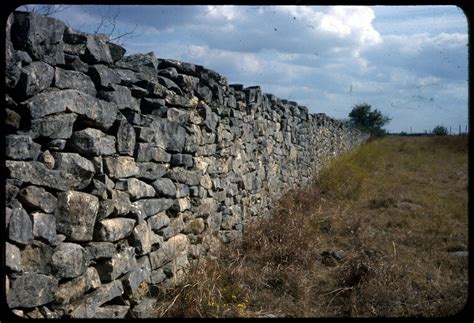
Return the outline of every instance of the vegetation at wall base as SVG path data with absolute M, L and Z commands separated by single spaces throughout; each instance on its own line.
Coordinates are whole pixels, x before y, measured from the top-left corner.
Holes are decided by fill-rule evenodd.
M 468 242 L 468 179 L 467 167 L 468 137 L 403 137 L 389 136 L 366 144 L 352 153 L 335 160 L 321 174 L 312 186 L 290 192 L 281 199 L 273 211 L 273 219 L 263 219 L 248 226 L 241 241 L 222 246 L 216 254 L 200 261 L 189 269 L 187 278 L 160 301 L 157 309 L 158 315 L 180 317 L 336 317 L 344 316 L 365 317 L 447 316 L 456 314 L 464 308 L 467 298 L 468 262 L 465 253 Z

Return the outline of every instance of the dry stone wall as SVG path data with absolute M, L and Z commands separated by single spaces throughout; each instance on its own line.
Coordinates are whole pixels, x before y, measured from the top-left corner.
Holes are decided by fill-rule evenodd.
M 72 30 L 59 20 L 24 12 L 15 12 L 8 18 L 6 44 L 5 172 L 6 268 L 6 298 L 8 306 L 15 314 L 30 317 L 149 317 L 155 300 L 148 297 L 150 289 L 170 286 L 181 278 L 188 264 L 209 250 L 217 238 L 225 242 L 240 238 L 246 221 L 268 213 L 273 201 L 291 188 L 306 184 L 327 159 L 364 142 L 366 135 L 322 114 L 309 114 L 307 108 L 262 92 L 259 86 L 244 87 L 238 84 L 228 84 L 224 77 L 199 65 L 155 57 L 153 53 L 124 56 L 125 49 L 110 42 L 105 35 L 92 35 Z

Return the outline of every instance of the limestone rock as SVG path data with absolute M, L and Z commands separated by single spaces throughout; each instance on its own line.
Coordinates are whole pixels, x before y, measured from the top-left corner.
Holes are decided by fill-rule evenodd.
M 23 208 L 19 207 L 17 208 L 13 208 L 11 216 L 8 222 L 8 238 L 12 241 L 24 245 L 31 243 L 33 239 L 33 230 L 32 223 L 29 216 Z
M 156 193 L 154 187 L 146 183 L 135 178 L 129 178 L 126 183 L 127 183 L 127 191 L 130 195 L 133 200 L 139 199 L 147 197 L 154 197 Z
M 101 286 L 100 279 L 96 269 L 93 267 L 89 267 L 81 276 L 77 277 L 72 280 L 60 285 L 59 286 L 55 294 L 55 300 L 60 303 L 69 303 L 77 299 L 83 295 L 91 289 L 95 289 Z
M 153 240 L 152 238 L 153 236 L 152 229 L 149 223 L 145 221 L 143 221 L 133 229 L 131 245 L 135 247 L 137 255 L 143 255 L 148 254 L 151 250 Z
M 150 225 L 151 228 L 156 232 L 157 232 L 162 228 L 168 226 L 170 222 L 170 218 L 167 216 L 165 212 L 161 212 L 148 218 L 147 221 Z
M 36 119 L 31 120 L 31 137 L 36 138 L 42 137 L 52 139 L 67 139 L 71 137 L 73 129 L 73 126 L 77 118 L 77 115 L 73 113 L 60 113 L 62 114 L 51 115 Z
M 115 255 L 116 251 L 115 245 L 113 243 L 109 242 L 89 242 L 85 247 L 85 253 L 87 261 L 105 258 L 111 258 Z
M 17 272 L 22 271 L 21 256 L 20 249 L 15 245 L 8 242 L 5 242 L 5 261 L 6 267 L 8 270 L 15 271 Z
M 85 156 L 96 156 L 111 155 L 116 153 L 116 149 L 115 147 L 116 141 L 115 137 L 107 135 L 101 131 L 97 129 L 91 128 L 87 128 L 80 131 L 73 132 L 71 139 L 71 146 L 75 148 L 79 153 Z
M 21 189 L 18 196 L 19 200 L 27 207 L 29 207 L 33 209 L 40 210 L 46 213 L 52 213 L 55 209 L 57 204 L 57 200 L 55 196 L 47 191 L 43 188 L 35 186 L 28 186 Z
M 92 241 L 94 226 L 99 206 L 98 198 L 92 195 L 86 193 L 74 191 L 67 191 L 58 194 L 58 206 L 55 213 L 57 221 L 57 231 L 66 235 L 71 241 Z
M 96 267 L 102 282 L 110 281 L 114 280 L 119 277 L 119 276 L 132 270 L 136 267 L 135 249 L 132 247 L 124 247 L 123 250 L 117 253 L 110 259 L 99 263 Z
M 99 241 L 107 241 L 112 242 L 120 240 L 127 237 L 131 234 L 135 224 L 135 220 L 127 218 L 115 218 L 111 219 L 106 219 L 99 221 L 99 225 L 97 230 L 95 234 L 95 238 Z
M 26 135 L 15 135 L 11 134 L 11 135 L 6 136 L 6 146 L 5 155 L 8 159 L 21 160 L 36 160 L 39 154 L 41 146 L 33 141 L 31 137 Z
M 33 62 L 27 66 L 22 68 L 19 80 L 16 89 L 22 97 L 28 97 L 33 95 L 42 91 L 50 86 L 53 80 L 54 76 L 54 68 L 43 62 L 37 61 Z
M 73 278 L 78 276 L 84 273 L 86 269 L 85 252 L 84 248 L 78 244 L 65 242 L 60 244 L 56 249 L 52 257 L 52 262 L 51 264 L 53 272 L 57 278 Z
M 95 170 L 94 166 L 92 162 L 76 153 L 70 153 L 58 152 L 53 154 L 56 161 L 54 169 L 60 172 L 61 178 L 64 181 L 68 188 L 71 188 L 79 190 L 86 188 L 89 184 L 95 174 Z
M 141 179 L 154 180 L 162 177 L 167 172 L 168 168 L 166 165 L 159 164 L 152 162 L 140 162 L 138 163 L 137 163 L 139 170 L 139 174 L 136 176 Z
M 104 306 L 98 307 L 95 312 L 95 314 L 94 318 L 103 319 L 110 319 L 125 318 L 130 308 L 130 306 L 124 305 L 106 305 Z
M 150 216 L 154 215 L 160 212 L 165 211 L 171 207 L 174 203 L 174 200 L 165 198 L 153 198 L 149 199 L 144 199 L 133 202 L 138 205 L 142 205 L 144 211 L 147 217 Z
M 135 130 L 131 124 L 125 119 L 122 119 L 120 122 L 119 127 L 117 131 L 117 150 L 119 154 L 133 156 L 135 145 L 136 137 Z
M 10 289 L 7 298 L 7 303 L 10 308 L 24 307 L 29 308 L 49 303 L 54 300 L 54 294 L 58 286 L 58 280 L 53 277 L 35 273 L 25 273 L 12 280 Z
M 125 157 L 121 156 L 119 157 L 106 157 L 104 158 L 106 170 L 108 175 L 112 178 L 123 178 L 130 177 L 138 175 L 140 171 L 135 161 L 132 157 Z
M 88 94 L 92 96 L 96 96 L 96 90 L 95 86 L 90 77 L 83 73 L 76 71 L 66 70 L 56 67 L 54 76 L 55 82 L 55 86 L 60 89 L 75 89 L 83 92 Z
M 47 214 L 36 212 L 32 213 L 33 223 L 33 236 L 36 238 L 41 238 L 51 243 L 55 241 L 57 236 L 56 231 L 56 217 L 52 214 Z
M 176 187 L 174 183 L 170 179 L 166 178 L 160 178 L 155 181 L 152 184 L 155 189 L 157 194 L 162 195 L 168 197 L 175 197 L 176 195 Z

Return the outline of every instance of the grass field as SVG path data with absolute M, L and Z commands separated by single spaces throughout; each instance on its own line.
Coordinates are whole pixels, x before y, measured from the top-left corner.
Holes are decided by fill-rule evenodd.
M 468 260 L 452 253 L 468 249 L 468 137 L 386 137 L 368 143 L 355 151 L 332 162 L 309 187 L 289 193 L 278 202 L 271 221 L 263 220 L 246 228 L 243 240 L 223 246 L 215 256 L 200 260 L 199 264 L 191 267 L 185 281 L 164 296 L 157 309 L 160 316 L 221 317 L 243 317 L 282 316 L 286 317 L 393 316 L 440 316 L 453 315 L 463 309 L 467 300 Z

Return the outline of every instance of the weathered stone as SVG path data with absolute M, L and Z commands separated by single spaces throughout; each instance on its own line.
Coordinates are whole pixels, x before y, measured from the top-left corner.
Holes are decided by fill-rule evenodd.
M 167 275 L 164 272 L 162 268 L 158 268 L 160 269 L 153 270 L 151 273 L 151 283 L 154 284 L 158 284 L 162 282 L 167 279 Z
M 200 185 L 206 189 L 211 190 L 213 185 L 213 183 L 209 175 L 207 174 L 203 175 L 200 180 Z
M 30 136 L 24 135 L 15 135 L 11 134 L 11 135 L 6 136 L 6 147 L 5 156 L 10 159 L 19 160 L 36 160 L 40 152 L 41 145 L 34 142 Z
M 152 162 L 139 162 L 137 164 L 139 168 L 139 173 L 136 177 L 149 180 L 154 180 L 162 177 L 167 172 L 168 168 L 166 165 L 159 164 Z
M 55 164 L 55 160 L 51 153 L 50 154 L 49 150 L 45 150 L 45 151 L 41 153 L 38 159 L 40 161 L 44 163 L 49 169 L 53 169 Z
M 98 227 L 95 233 L 95 239 L 99 241 L 107 241 L 112 242 L 120 240 L 127 237 L 131 234 L 135 224 L 135 220 L 127 218 L 114 218 L 112 219 L 105 219 L 98 222 Z
M 218 116 L 216 113 L 212 112 L 211 108 L 201 101 L 198 105 L 198 111 L 201 116 L 204 120 L 204 123 L 207 128 L 211 131 L 215 131 L 216 128 L 218 123 Z
M 46 63 L 37 61 L 38 62 L 33 62 L 27 66 L 22 68 L 19 80 L 17 84 L 16 89 L 18 93 L 21 97 L 28 97 L 40 92 L 50 86 L 53 80 L 54 76 L 54 68 L 47 64 Z
M 131 247 L 125 247 L 123 250 L 115 254 L 111 259 L 104 261 L 100 263 L 96 267 L 102 282 L 110 281 L 114 280 L 123 274 L 132 270 L 136 267 L 135 248 Z
M 202 172 L 199 170 L 187 170 L 183 168 L 179 167 L 176 167 L 172 169 L 166 175 L 174 181 L 175 181 L 186 184 L 192 186 L 199 185 L 201 176 L 202 176 Z
M 144 211 L 147 216 L 151 216 L 168 209 L 174 204 L 174 200 L 165 198 L 154 198 L 150 199 L 144 199 L 133 202 L 137 205 L 142 205 Z
M 77 115 L 73 113 L 69 113 L 65 114 L 59 114 L 47 116 L 40 118 L 31 120 L 31 137 L 36 138 L 41 137 L 53 139 L 67 139 L 71 137 L 73 129 L 73 126 L 77 118 Z
M 51 274 L 51 265 L 53 252 L 53 248 L 46 244 L 42 243 L 39 241 L 33 241 L 32 244 L 25 246 L 21 252 L 22 272 L 33 272 L 45 274 Z
M 111 55 L 109 46 L 104 40 L 97 36 L 88 34 L 86 42 L 86 47 L 84 53 L 81 57 L 82 60 L 88 63 L 104 63 L 108 64 L 113 63 L 112 55 Z
M 65 59 L 65 66 L 67 69 L 74 70 L 80 72 L 85 73 L 88 71 L 89 65 L 83 62 L 78 56 L 65 53 L 64 55 Z
M 116 249 L 114 244 L 110 242 L 89 242 L 85 247 L 85 254 L 87 262 L 98 259 L 105 258 L 111 258 L 115 255 L 116 251 Z
M 151 274 L 150 268 L 146 268 L 142 267 L 141 268 L 137 268 L 124 275 L 121 279 L 124 289 L 128 296 L 133 296 L 133 295 L 144 281 L 149 281 Z
M 117 150 L 119 154 L 133 156 L 135 145 L 136 137 L 135 130 L 131 124 L 124 118 L 120 121 L 116 136 L 117 136 Z
M 20 126 L 21 118 L 21 117 L 18 113 L 13 110 L 6 108 L 5 109 L 5 128 L 7 133 L 14 132 L 18 130 Z
M 154 130 L 155 134 L 154 141 L 157 146 L 165 148 L 167 151 L 176 152 L 181 152 L 183 151 L 187 134 L 184 128 L 178 124 L 170 122 L 166 119 L 159 118 L 155 118 L 150 127 Z
M 165 151 L 165 149 L 154 144 L 146 143 L 139 143 L 137 153 L 137 161 L 142 162 L 147 162 L 152 160 L 159 162 L 169 162 L 171 158 L 171 155 Z
M 131 178 L 127 180 L 127 191 L 130 195 L 133 200 L 139 199 L 147 197 L 154 197 L 156 193 L 154 188 L 153 187 L 153 186 L 147 184 L 135 178 Z
M 165 240 L 169 239 L 179 233 L 184 229 L 184 225 L 183 218 L 182 214 L 179 214 L 177 218 L 172 218 L 169 225 L 163 229 L 161 231 L 162 235 Z
M 51 243 L 53 243 L 57 237 L 56 230 L 56 218 L 51 214 L 47 214 L 36 212 L 32 214 L 33 222 L 33 236 L 36 238 L 41 238 L 46 240 Z
M 126 215 L 130 211 L 131 203 L 129 197 L 129 195 L 125 192 L 120 191 L 116 190 L 112 190 L 112 199 L 114 208 L 117 215 Z
M 44 188 L 33 186 L 28 186 L 20 190 L 18 197 L 21 202 L 27 207 L 43 211 L 47 213 L 53 212 L 57 204 L 57 199 L 51 193 L 47 192 Z
M 62 139 L 54 139 L 50 141 L 46 144 L 46 146 L 47 148 L 52 151 L 63 151 L 66 145 L 66 140 Z M 72 135 L 72 131 L 71 129 L 71 133 Z
M 201 199 L 200 204 L 197 209 L 196 212 L 198 217 L 202 217 L 205 218 L 208 216 L 213 215 L 216 211 L 217 213 L 217 206 L 216 201 L 212 198 L 205 198 Z
M 68 315 L 73 318 L 93 318 L 96 314 L 98 308 L 103 304 L 123 294 L 123 287 L 120 281 L 114 281 L 107 284 L 101 286 L 91 293 L 90 293 L 79 299 L 68 307 Z
M 15 245 L 8 242 L 5 242 L 5 264 L 7 269 L 12 271 L 16 271 L 17 272 L 22 271 L 21 256 L 20 249 Z
M 169 106 L 175 106 L 185 108 L 193 108 L 193 109 L 197 107 L 199 100 L 197 97 L 193 96 L 193 97 L 189 99 L 185 97 L 178 95 L 170 95 L 166 96 L 165 101 Z
M 205 102 L 207 103 L 211 103 L 212 97 L 212 92 L 207 86 L 203 85 L 199 85 L 197 86 L 196 95 Z
M 155 313 L 155 305 L 157 301 L 155 298 L 149 298 L 147 297 L 139 304 L 134 307 L 131 311 L 133 317 L 139 319 L 156 318 L 157 316 Z
M 165 212 L 161 212 L 148 218 L 147 221 L 150 225 L 151 229 L 157 232 L 162 228 L 170 224 L 170 218 L 167 216 Z
M 156 251 L 149 254 L 150 262 L 152 269 L 157 269 L 170 262 L 177 258 L 181 254 L 186 254 L 189 245 L 189 241 L 186 235 L 181 234 L 177 234 L 164 243 L 162 247 Z
M 202 233 L 205 229 L 205 223 L 203 219 L 201 218 L 196 218 L 186 223 L 184 228 L 183 231 L 183 232 L 187 234 L 189 233 L 196 234 L 196 235 Z
M 94 318 L 103 319 L 110 319 L 125 318 L 130 308 L 130 306 L 124 305 L 105 305 L 107 306 L 102 306 L 97 308 L 95 312 Z
M 132 157 L 125 157 L 120 156 L 120 157 L 104 157 L 106 171 L 108 176 L 112 178 L 123 178 L 135 176 L 139 174 L 140 170 Z
M 84 274 L 72 280 L 60 285 L 59 286 L 55 294 L 55 298 L 56 302 L 64 304 L 73 301 L 77 299 L 83 295 L 91 289 L 95 289 L 101 286 L 100 279 L 96 269 L 93 267 L 88 267 Z
M 67 191 L 58 194 L 58 206 L 55 213 L 57 224 L 57 231 L 66 235 L 71 241 L 88 241 L 92 240 L 95 221 L 99 206 L 99 202 L 97 197 L 86 193 L 74 191 Z
M 24 245 L 30 244 L 33 239 L 33 230 L 32 223 L 29 216 L 24 209 L 20 207 L 15 207 L 17 208 L 13 208 L 11 216 L 8 222 L 8 238 L 12 241 Z
M 183 166 L 189 168 L 193 166 L 193 159 L 192 155 L 186 154 L 173 154 L 171 157 L 171 165 L 178 166 Z
M 176 197 L 176 188 L 174 182 L 167 178 L 160 178 L 155 181 L 152 184 L 155 189 L 157 194 L 169 197 Z
M 90 77 L 83 73 L 76 71 L 66 70 L 56 67 L 54 76 L 55 82 L 55 87 L 62 89 L 75 89 L 83 92 L 88 94 L 92 96 L 96 96 L 97 92 L 95 86 Z
M 56 278 L 36 273 L 25 273 L 12 280 L 10 289 L 7 295 L 7 303 L 10 308 L 24 307 L 29 308 L 49 303 L 54 300 L 54 294 L 58 286 L 58 281 Z
M 107 135 L 101 131 L 97 129 L 91 128 L 86 128 L 86 129 L 79 131 L 74 132 L 71 137 L 71 146 L 75 149 L 81 154 L 85 156 L 96 156 L 111 155 L 116 153 L 115 145 L 116 141 L 115 137 Z
M 95 170 L 92 162 L 76 153 L 65 153 L 60 152 L 52 154 L 56 160 L 55 166 L 55 170 L 59 171 L 61 178 L 67 186 L 68 188 L 81 190 L 88 186 L 92 179 L 95 173 Z
M 120 84 L 121 79 L 118 73 L 104 65 L 95 65 L 90 67 L 88 73 L 93 81 L 97 87 L 104 88 L 112 89 L 110 85 L 116 84 Z
M 126 62 L 133 63 L 137 65 L 149 66 L 156 70 L 158 68 L 158 64 L 159 64 L 158 60 L 155 56 L 154 52 L 150 52 L 148 53 L 144 53 L 146 54 L 140 53 L 134 54 L 123 57 L 123 61 Z
M 126 108 L 137 111 L 140 111 L 139 102 L 132 96 L 131 91 L 128 87 L 123 86 L 114 84 L 112 84 L 107 87 L 111 90 L 106 91 L 104 90 L 99 91 L 98 97 L 106 101 L 115 103 L 121 111 Z
M 126 49 L 119 45 L 111 42 L 106 43 L 109 47 L 110 54 L 113 61 L 114 62 L 118 61 L 122 59 L 126 51 Z
M 152 243 L 152 229 L 149 223 L 145 221 L 143 221 L 133 229 L 131 245 L 135 247 L 137 255 L 142 255 L 147 254 L 151 251 Z
M 187 198 L 180 198 L 176 199 L 174 205 L 170 209 L 176 212 L 183 212 L 191 208 L 191 203 L 190 199 L 186 197 Z
M 186 197 L 190 195 L 190 190 L 188 185 L 179 183 L 176 183 L 176 198 L 181 198 Z
M 186 92 L 192 92 L 196 90 L 199 83 L 199 78 L 193 76 L 181 74 L 179 74 L 175 80 L 178 85 L 182 89 Z
M 11 39 L 15 48 L 26 51 L 29 55 L 37 60 L 45 62 L 52 65 L 60 64 L 64 64 L 63 44 L 62 39 L 65 25 L 62 21 L 49 17 L 44 16 L 29 12 L 14 12 L 14 21 L 11 28 Z
M 65 242 L 60 244 L 56 249 L 52 257 L 52 270 L 56 277 L 60 279 L 63 278 L 73 278 L 78 276 L 85 272 L 86 268 L 85 250 L 80 245 L 73 243 L 69 243 Z

